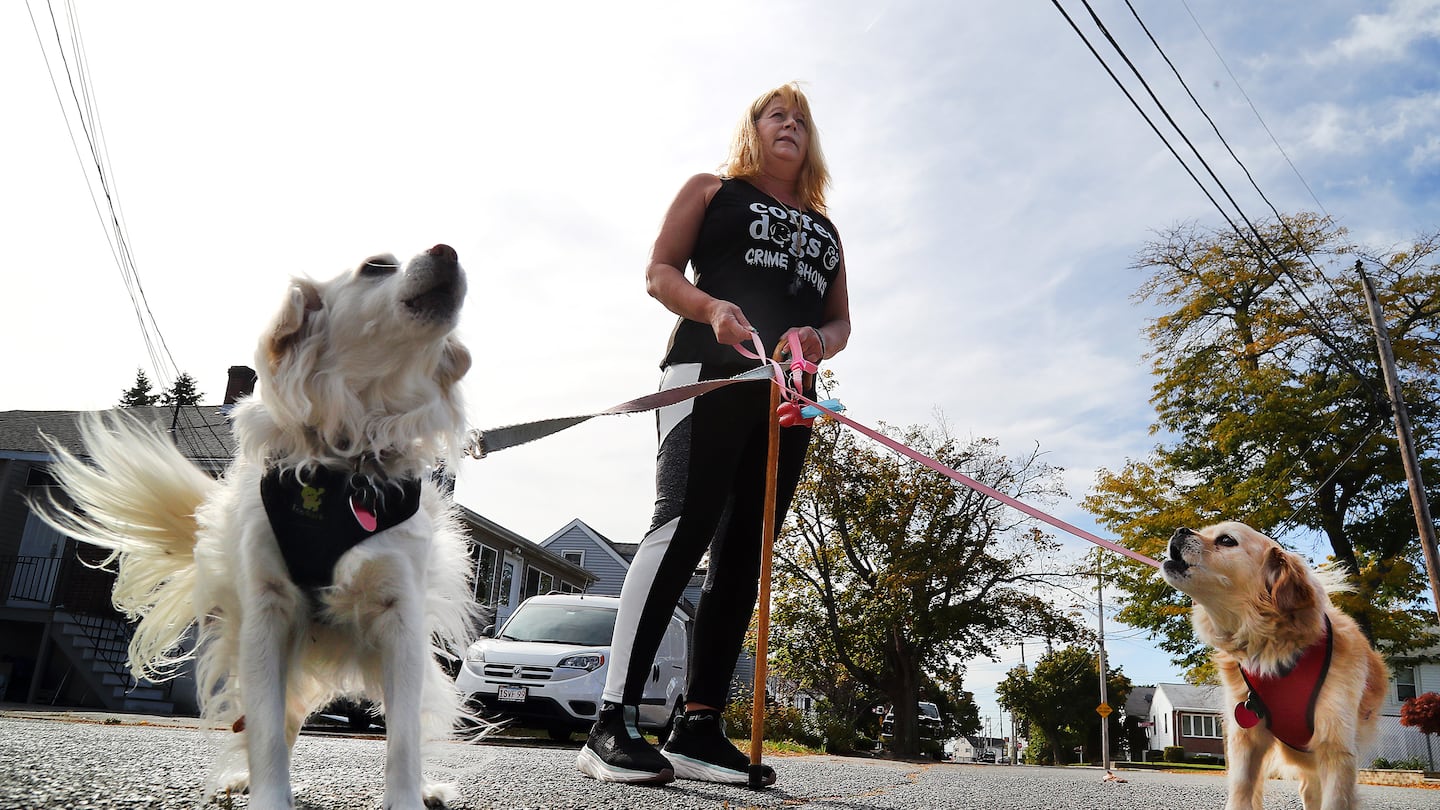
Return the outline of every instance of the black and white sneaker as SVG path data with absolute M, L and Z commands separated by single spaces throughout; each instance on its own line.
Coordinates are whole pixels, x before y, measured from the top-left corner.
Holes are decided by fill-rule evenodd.
M 673 766 L 675 775 L 680 778 L 731 784 L 749 784 L 749 758 L 738 750 L 725 734 L 724 721 L 716 710 L 696 710 L 676 719 L 674 727 L 661 752 Z M 775 783 L 776 775 L 772 768 L 762 764 L 761 784 L 766 787 Z
M 644 739 L 637 727 L 638 709 L 633 706 L 623 706 L 607 702 L 603 704 L 596 721 L 576 760 L 577 768 L 586 775 L 601 781 L 648 784 L 665 784 L 675 780 L 675 772 L 669 761 Z

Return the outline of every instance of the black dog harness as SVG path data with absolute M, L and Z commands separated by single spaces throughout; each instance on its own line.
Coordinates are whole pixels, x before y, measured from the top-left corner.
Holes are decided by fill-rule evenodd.
M 403 523 L 419 510 L 421 483 L 417 477 L 377 482 L 370 478 L 336 470 L 307 471 L 303 481 L 294 469 L 272 468 L 261 480 L 260 489 L 262 501 L 292 581 L 303 589 L 313 592 L 333 584 L 335 565 L 344 553 L 375 534 Z

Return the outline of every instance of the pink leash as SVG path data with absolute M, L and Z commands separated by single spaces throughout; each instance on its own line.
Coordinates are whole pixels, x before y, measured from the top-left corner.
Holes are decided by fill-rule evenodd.
M 757 351 L 753 354 L 741 346 L 736 346 L 742 355 L 764 362 L 772 366 L 776 384 L 781 386 L 787 398 L 804 402 L 814 409 L 901 454 L 961 484 L 1054 527 L 1106 549 L 1116 552 L 1157 569 L 1161 567 L 1160 563 L 1149 557 L 1111 541 L 1102 538 L 1022 502 L 1015 498 L 979 482 L 920 453 L 805 396 L 800 382 L 802 372 L 814 373 L 816 366 L 803 358 L 798 338 L 793 332 L 790 337 L 790 351 L 792 359 L 790 365 L 791 380 L 788 385 L 781 365 L 767 358 L 761 348 L 758 335 L 751 335 Z

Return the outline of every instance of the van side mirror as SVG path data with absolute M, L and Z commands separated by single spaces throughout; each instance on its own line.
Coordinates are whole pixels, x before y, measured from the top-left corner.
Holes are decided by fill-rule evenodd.
M 495 632 L 495 625 L 491 624 L 484 627 L 481 632 L 481 637 L 493 637 Z

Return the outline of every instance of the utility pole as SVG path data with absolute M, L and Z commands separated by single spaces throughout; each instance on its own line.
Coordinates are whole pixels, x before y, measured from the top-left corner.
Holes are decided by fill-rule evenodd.
M 1107 688 L 1107 673 L 1104 626 L 1103 583 L 1103 566 L 1100 551 L 1097 547 L 1097 605 L 1099 640 L 1099 651 L 1098 662 L 1100 686 L 1100 705 L 1097 710 L 1101 720 L 1101 740 L 1102 766 L 1108 774 L 1111 767 L 1109 748 L 1109 740 L 1108 717 L 1111 712 L 1108 705 Z
M 1427 570 L 1436 611 L 1440 616 L 1440 555 L 1437 551 L 1435 525 L 1431 516 L 1408 417 L 1387 331 L 1376 293 L 1361 263 L 1358 259 L 1354 265 L 1362 283 L 1375 333 L 1380 362 L 1391 404 L 1400 450 Z

